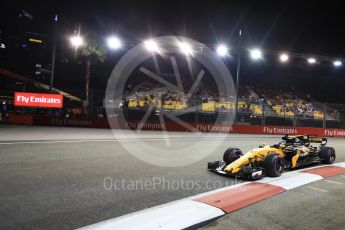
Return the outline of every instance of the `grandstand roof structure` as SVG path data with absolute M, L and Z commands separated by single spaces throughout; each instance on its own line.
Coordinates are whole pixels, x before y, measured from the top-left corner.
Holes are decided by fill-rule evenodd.
M 0 68 L 0 76 L 3 75 L 4 75 L 13 79 L 21 81 L 25 83 L 30 84 L 40 89 L 45 90 L 49 90 L 49 86 L 45 84 L 39 82 L 24 76 L 2 68 Z M 80 102 L 82 102 L 82 99 L 78 97 L 72 95 L 68 93 L 55 88 L 53 88 L 52 91 L 54 93 L 60 94 L 69 99 L 73 101 Z

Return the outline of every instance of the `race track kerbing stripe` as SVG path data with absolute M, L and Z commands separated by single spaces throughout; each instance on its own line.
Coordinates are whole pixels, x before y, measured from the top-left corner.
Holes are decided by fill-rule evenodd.
M 326 178 L 334 176 L 345 173 L 345 168 L 336 166 L 325 166 L 323 167 L 316 168 L 310 169 L 308 169 L 301 172 L 316 174 L 317 175 L 323 176 L 321 177 Z
M 150 230 L 175 229 L 182 229 L 207 221 L 224 215 L 224 212 L 219 209 L 206 204 L 190 200 L 179 200 L 181 201 L 169 203 L 165 205 L 155 207 L 109 220 L 85 227 L 80 229 L 87 230 L 105 230 L 122 229 L 131 230 L 146 229 Z
M 206 196 L 196 199 L 196 201 L 202 202 L 219 208 L 223 210 L 224 212 L 229 213 L 250 205 L 258 202 L 285 191 L 283 188 L 268 184 L 260 183 L 252 182 L 254 183 L 247 184 L 234 189 L 230 188 L 221 192 Z
M 319 175 L 311 174 L 309 173 L 296 172 L 292 172 L 288 173 L 284 173 L 279 177 L 267 177 L 260 180 L 256 182 L 261 183 L 266 183 L 272 185 L 278 186 L 284 188 L 285 190 L 289 190 L 297 187 L 317 181 L 322 179 L 324 178 Z
M 345 169 L 345 162 L 342 162 L 338 163 L 334 163 L 333 166 L 344 167 Z

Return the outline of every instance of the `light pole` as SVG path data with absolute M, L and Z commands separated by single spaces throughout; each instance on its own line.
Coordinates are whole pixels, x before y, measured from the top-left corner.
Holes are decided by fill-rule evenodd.
M 53 91 L 54 75 L 55 69 L 55 65 L 56 47 L 56 26 L 58 19 L 58 15 L 56 15 L 54 16 L 53 29 L 53 39 L 52 56 L 51 62 L 52 68 L 51 66 L 50 78 L 49 91 L 51 92 Z
M 238 106 L 239 88 L 240 70 L 241 62 L 241 51 L 242 53 L 241 46 L 241 38 L 242 34 L 241 30 L 239 30 L 238 47 L 237 61 L 236 78 L 236 95 L 235 112 L 235 121 L 237 121 L 237 114 Z
M 236 92 L 235 111 L 235 122 L 237 118 L 237 116 L 239 91 L 239 83 L 240 75 L 241 59 L 241 55 L 242 51 L 241 46 L 241 40 L 242 32 L 243 31 L 239 30 L 238 37 L 237 54 L 237 58 L 236 77 Z M 224 57 L 228 56 L 228 47 L 227 47 L 223 44 L 219 44 L 216 50 L 219 56 Z

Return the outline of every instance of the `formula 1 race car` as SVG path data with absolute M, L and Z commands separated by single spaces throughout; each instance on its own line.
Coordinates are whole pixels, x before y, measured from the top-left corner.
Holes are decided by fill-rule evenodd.
M 335 160 L 336 156 L 335 149 L 331 147 L 326 147 L 327 139 L 315 136 L 303 135 L 285 135 L 279 143 L 271 146 L 264 144 L 259 146 L 259 148 L 253 149 L 244 154 L 237 148 L 229 148 L 224 152 L 223 161 L 208 162 L 208 169 L 213 172 L 223 175 L 236 177 L 249 180 L 256 180 L 262 178 L 263 176 L 278 177 L 283 173 L 284 169 L 292 169 L 314 163 L 319 163 L 332 164 Z M 319 147 L 314 147 L 311 143 L 319 143 Z

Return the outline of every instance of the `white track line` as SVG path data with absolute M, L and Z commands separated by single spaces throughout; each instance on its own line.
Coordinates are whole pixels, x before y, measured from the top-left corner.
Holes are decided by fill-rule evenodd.
M 344 185 L 344 183 L 336 181 L 330 180 L 325 180 L 327 179 L 323 180 L 330 183 L 341 185 Z
M 74 143 L 95 142 L 129 142 L 134 141 L 132 142 L 143 141 L 164 141 L 168 140 L 171 141 L 185 141 L 206 140 L 223 140 L 240 139 L 236 137 L 184 137 L 182 138 L 140 138 L 118 139 L 101 139 L 79 140 L 50 140 L 44 141 L 46 140 L 38 141 L 10 141 L 0 142 L 0 145 L 4 145 L 23 144 L 40 144 L 59 143 Z M 244 137 L 246 138 L 241 137 L 241 139 L 258 139 L 254 137 Z
M 319 191 L 326 193 L 329 191 L 323 189 L 311 186 L 308 186 L 306 187 L 314 190 Z

